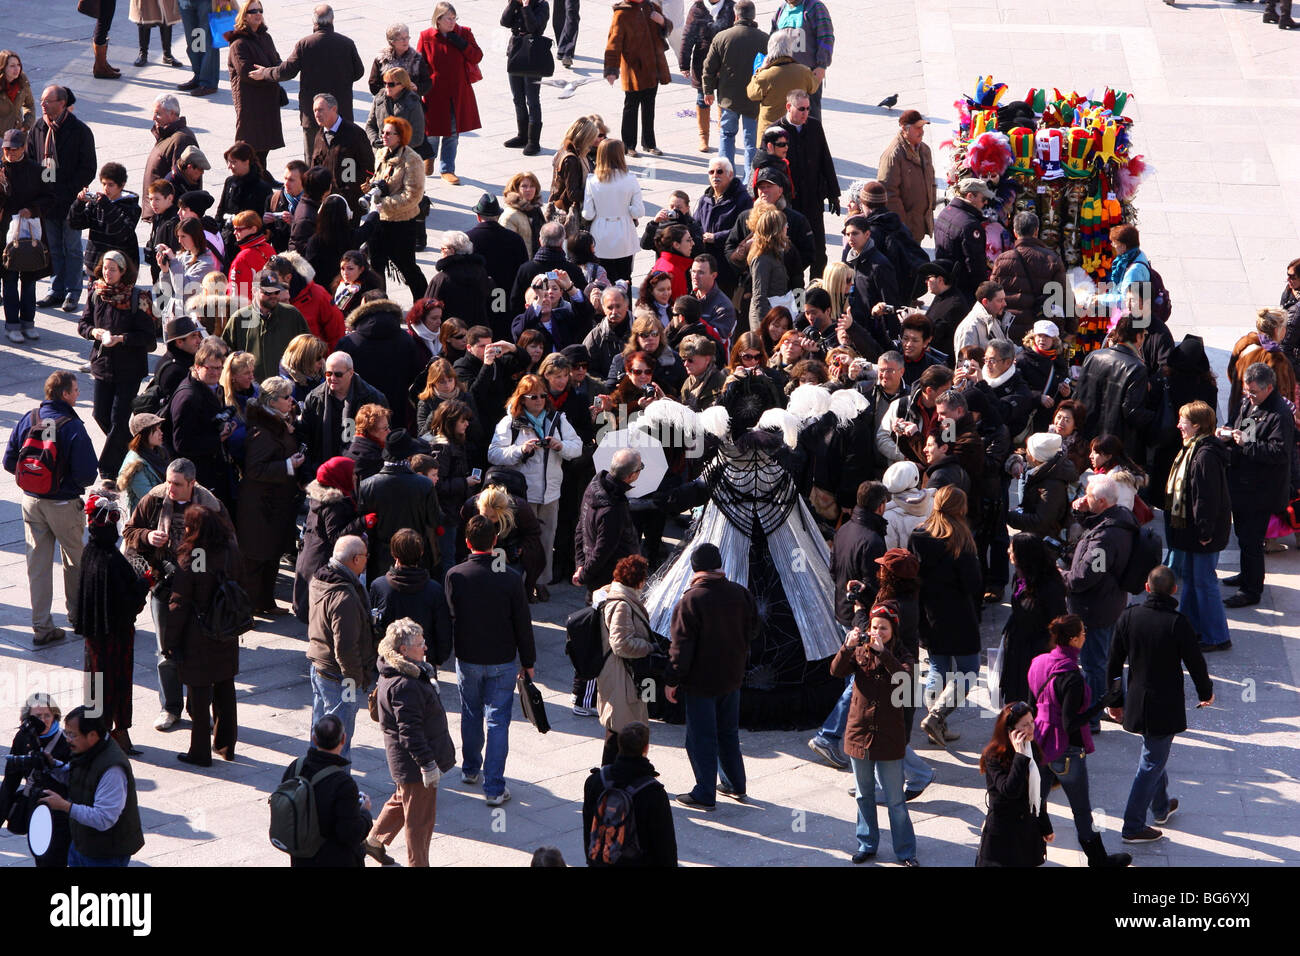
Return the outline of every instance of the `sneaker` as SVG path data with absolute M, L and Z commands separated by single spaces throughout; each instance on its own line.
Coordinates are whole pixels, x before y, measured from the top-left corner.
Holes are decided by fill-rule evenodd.
M 1260 596 L 1251 594 L 1242 590 L 1240 590 L 1222 601 L 1226 608 L 1236 608 L 1256 605 L 1260 603 Z
M 1179 807 L 1179 802 L 1178 798 L 1170 798 L 1168 808 L 1166 812 L 1163 816 L 1155 816 L 1154 821 L 1157 825 L 1162 826 L 1166 825 L 1169 820 L 1174 816 Z
M 21 332 L 25 338 L 32 341 L 39 340 L 40 337 L 39 333 L 35 327 L 24 327 Z
M 706 804 L 693 797 L 691 793 L 688 792 L 684 793 L 679 793 L 675 798 L 678 803 L 691 808 L 706 811 L 713 811 L 715 808 L 715 804 Z
M 1132 834 L 1126 833 L 1122 833 L 1122 842 L 1127 844 L 1155 842 L 1163 838 L 1164 832 L 1149 826 Z
M 942 719 L 933 714 L 928 714 L 921 722 L 920 727 L 935 746 L 946 748 L 947 743 Z
M 67 313 L 74 313 L 80 311 L 81 308 L 79 302 L 80 296 L 70 294 L 65 297 L 61 310 Z
M 485 802 L 488 807 L 499 807 L 511 800 L 511 794 L 507 786 L 501 794 L 487 797 Z
M 841 770 L 846 769 L 849 765 L 849 761 L 836 744 L 819 735 L 808 740 L 808 747 L 834 767 Z
M 462 782 L 467 785 L 477 785 L 481 783 L 482 779 L 482 773 L 468 773 L 462 770 Z
M 598 716 L 597 710 L 577 704 L 574 704 L 572 708 L 573 715 L 579 717 L 594 717 Z
M 395 859 L 387 853 L 386 849 L 382 844 L 372 843 L 368 838 L 363 841 L 363 848 L 365 853 L 383 866 L 395 866 L 399 865 Z
M 1227 651 L 1233 647 L 1232 642 L 1230 639 L 1221 643 L 1214 644 L 1203 642 L 1199 642 L 1198 647 L 1202 653 L 1207 653 Z
M 11 328 L 6 331 L 6 336 L 11 343 L 20 345 L 25 343 L 25 339 L 23 334 L 20 329 L 15 328 Z
M 855 864 L 862 864 L 875 857 L 877 851 L 873 850 L 869 851 L 863 850 L 859 850 L 852 854 L 851 861 Z
M 179 716 L 168 711 L 162 710 L 153 723 L 155 731 L 167 731 L 176 725 L 180 719 Z
M 62 640 L 66 637 L 66 632 L 62 629 L 57 627 L 43 634 L 38 634 L 33 637 L 33 646 L 42 646 Z
M 917 858 L 914 857 L 907 860 L 899 861 L 899 865 L 910 868 L 918 868 L 921 866 Z
M 717 788 L 717 792 L 734 800 L 742 803 L 746 801 L 747 795 L 744 791 L 739 792 L 730 790 L 720 785 Z

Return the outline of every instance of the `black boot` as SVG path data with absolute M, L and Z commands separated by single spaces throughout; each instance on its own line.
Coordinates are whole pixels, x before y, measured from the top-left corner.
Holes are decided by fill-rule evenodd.
M 147 53 L 149 44 L 150 26 L 141 23 L 138 27 L 139 55 L 132 65 L 136 67 L 144 67 L 147 63 Z
M 523 155 L 530 156 L 539 154 L 541 150 L 539 141 L 542 124 L 537 123 L 535 124 L 529 124 L 527 128 L 527 144 L 522 151 Z
M 173 30 L 172 25 L 166 24 L 161 24 L 160 29 L 163 64 L 173 68 L 181 65 L 173 55 L 171 49 Z
M 1263 23 L 1268 24 L 1275 24 L 1279 22 L 1279 19 L 1276 8 L 1276 0 L 1266 0 L 1265 9 L 1263 15 Z
M 1132 861 L 1131 855 L 1127 853 L 1108 854 L 1105 849 L 1100 834 L 1094 834 L 1091 838 L 1081 843 L 1090 867 L 1128 867 Z
M 528 143 L 528 122 L 526 113 L 521 115 L 517 112 L 517 135 L 505 141 L 503 145 L 508 148 L 520 148 L 524 146 Z

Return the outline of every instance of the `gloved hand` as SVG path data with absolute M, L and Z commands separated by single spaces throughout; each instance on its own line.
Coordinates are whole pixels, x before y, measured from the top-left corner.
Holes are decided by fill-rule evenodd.
M 386 197 L 389 193 L 389 188 L 387 182 L 382 179 L 373 183 L 371 191 L 372 198 L 372 202 L 379 197 Z
M 466 49 L 468 45 L 468 41 L 457 31 L 453 31 L 443 35 L 443 39 L 449 44 L 457 49 L 462 51 Z
M 842 214 L 841 204 L 838 198 L 827 198 L 827 205 L 830 212 L 837 216 Z
M 441 776 L 441 772 L 436 764 L 421 769 L 422 781 L 426 788 L 437 788 Z

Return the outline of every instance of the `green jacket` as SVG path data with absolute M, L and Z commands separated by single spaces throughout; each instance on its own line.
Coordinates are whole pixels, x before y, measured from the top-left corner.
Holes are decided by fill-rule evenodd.
M 311 332 L 300 312 L 292 306 L 278 303 L 268 316 L 262 315 L 255 305 L 249 305 L 233 313 L 222 334 L 223 340 L 234 350 L 247 351 L 255 357 L 255 380 L 259 382 L 279 374 L 280 360 L 290 341 L 298 335 Z

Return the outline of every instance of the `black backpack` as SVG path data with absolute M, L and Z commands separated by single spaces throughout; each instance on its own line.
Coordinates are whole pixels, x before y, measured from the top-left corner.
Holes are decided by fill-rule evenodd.
M 1163 561 L 1163 543 L 1159 535 L 1148 527 L 1140 527 L 1135 534 L 1133 547 L 1129 561 L 1120 576 L 1119 585 L 1128 593 L 1134 595 L 1143 593 L 1149 573 Z
M 570 614 L 566 621 L 566 632 L 565 653 L 571 662 L 577 677 L 582 680 L 592 680 L 598 676 L 612 651 L 602 650 L 602 614 L 599 606 L 586 606 Z
M 638 862 L 643 855 L 637 832 L 633 799 L 636 794 L 656 781 L 654 777 L 647 777 L 624 787 L 614 786 L 609 773 L 609 767 L 602 767 L 598 771 L 604 789 L 597 800 L 590 830 L 587 853 L 589 863 L 593 865 L 611 865 Z
M 879 248 L 895 268 L 898 290 L 905 303 L 909 303 L 915 298 L 917 281 L 916 276 L 920 268 L 931 263 L 930 257 L 916 240 L 906 233 L 905 228 L 886 233 Z
M 1172 301 L 1167 288 L 1160 274 L 1148 263 L 1147 267 L 1151 278 L 1150 283 L 1151 294 L 1150 311 L 1151 322 L 1163 322 L 1167 324 L 1172 312 Z
M 206 612 L 195 612 L 199 625 L 204 636 L 218 643 L 227 644 L 236 642 L 241 635 L 254 628 L 253 611 L 250 599 L 242 586 L 232 578 L 226 577 L 217 588 Z

